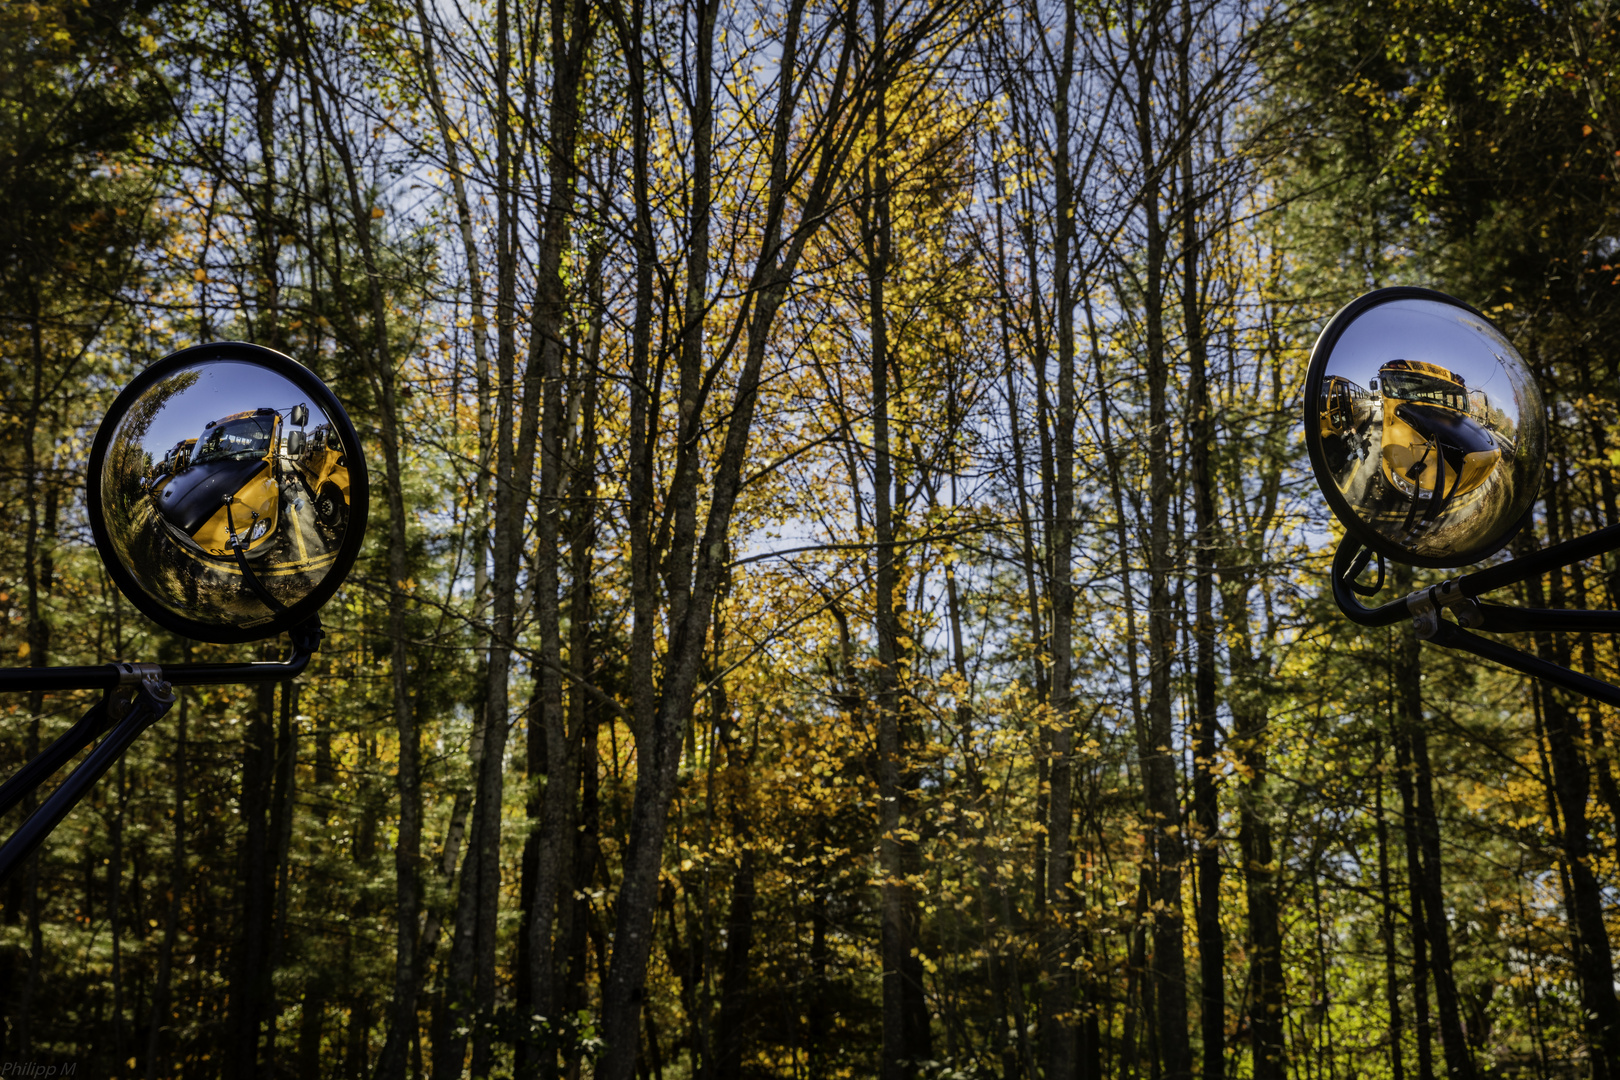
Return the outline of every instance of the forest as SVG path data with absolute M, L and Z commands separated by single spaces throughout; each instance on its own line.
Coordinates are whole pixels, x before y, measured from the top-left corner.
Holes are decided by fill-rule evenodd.
M 1419 641 L 1406 625 L 1366 630 L 1341 617 L 1326 586 L 1339 527 L 1320 500 L 1304 450 L 1302 386 L 1312 343 L 1334 311 L 1366 290 L 1403 283 L 1443 289 L 1491 316 L 1534 369 L 1547 405 L 1549 459 L 1531 518 L 1503 559 L 1620 521 L 1620 11 L 1600 0 L 18 0 L 0 6 L 0 647 L 11 666 L 277 659 L 287 645 L 204 646 L 156 627 L 113 587 L 91 539 L 83 494 L 89 446 L 118 389 L 171 350 L 227 338 L 286 352 L 332 386 L 359 430 L 371 476 L 368 538 L 307 671 L 278 685 L 188 687 L 0 893 L 0 1072 L 157 1080 L 312 1078 L 1252 1080 L 1620 1080 L 1620 767 L 1617 711 Z M 9 773 L 77 718 L 92 694 L 29 692 L 0 699 L 0 770 Z M 1616 607 L 1620 555 L 1533 580 L 1502 599 L 1542 606 Z M 1603 635 L 1538 633 L 1508 640 L 1583 673 L 1620 677 L 1620 651 Z M 1381 601 L 1443 576 L 1394 567 Z

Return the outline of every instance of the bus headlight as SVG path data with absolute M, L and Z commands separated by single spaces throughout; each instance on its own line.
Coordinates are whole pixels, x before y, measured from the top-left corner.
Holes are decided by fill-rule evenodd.
M 261 518 L 253 524 L 247 542 L 252 543 L 256 542 L 265 536 L 269 530 L 271 523 L 268 518 Z

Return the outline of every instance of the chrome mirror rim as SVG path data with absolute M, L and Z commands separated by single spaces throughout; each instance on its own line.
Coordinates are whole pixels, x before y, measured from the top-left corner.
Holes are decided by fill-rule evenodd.
M 263 346 L 241 341 L 221 341 L 192 346 L 169 354 L 143 369 L 122 389 L 108 409 L 91 446 L 85 490 L 87 512 L 94 543 L 113 582 L 137 609 L 163 628 L 195 640 L 220 644 L 240 644 L 276 636 L 309 621 L 333 596 L 349 574 L 362 546 L 369 510 L 369 489 L 366 465 L 356 430 L 338 399 L 318 376 L 289 356 Z M 350 490 L 348 525 L 329 571 L 307 594 L 280 612 L 246 626 L 229 626 L 187 618 L 166 607 L 151 596 L 121 562 L 108 530 L 102 493 L 103 474 L 109 447 L 122 419 L 150 387 L 181 368 L 212 361 L 254 364 L 280 375 L 308 394 L 311 402 L 324 409 L 342 441 L 356 449 L 349 464 Z
M 1325 325 L 1312 348 L 1303 389 L 1303 410 L 1306 445 L 1315 482 L 1334 516 L 1351 536 L 1368 548 L 1396 562 L 1423 568 L 1450 569 L 1478 562 L 1504 549 L 1531 519 L 1541 479 L 1539 472 L 1524 513 L 1497 536 L 1471 548 L 1440 556 L 1417 555 L 1366 524 L 1330 478 L 1331 474 L 1315 414 L 1329 358 L 1338 342 L 1350 325 L 1372 308 L 1397 300 L 1425 300 L 1444 304 L 1466 311 L 1500 333 L 1500 328 L 1482 312 L 1450 295 L 1436 290 L 1414 286 L 1392 286 L 1365 293 L 1346 304 Z

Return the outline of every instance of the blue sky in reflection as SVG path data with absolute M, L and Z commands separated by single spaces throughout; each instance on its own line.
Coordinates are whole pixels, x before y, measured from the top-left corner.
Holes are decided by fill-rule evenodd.
M 155 459 L 160 458 L 179 441 L 200 437 L 208 423 L 233 413 L 269 407 L 282 413 L 300 403 L 310 405 L 310 418 L 305 431 L 327 421 L 326 415 L 305 393 L 280 374 L 253 364 L 228 361 L 206 361 L 191 369 L 199 372 L 198 382 L 169 400 L 153 420 L 140 444 Z
M 1539 408 L 1539 397 L 1534 395 L 1533 377 L 1512 344 L 1485 320 L 1460 307 L 1428 300 L 1408 299 L 1382 303 L 1358 315 L 1336 343 L 1325 374 L 1347 378 L 1366 391 L 1382 365 L 1396 359 L 1416 360 L 1439 365 L 1463 377 L 1469 391 L 1484 391 L 1490 405 L 1502 411 L 1517 425 L 1523 405 Z

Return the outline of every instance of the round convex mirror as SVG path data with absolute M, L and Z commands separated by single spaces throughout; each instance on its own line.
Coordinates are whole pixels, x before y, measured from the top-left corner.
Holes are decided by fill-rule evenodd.
M 1538 489 L 1546 451 L 1543 401 L 1531 370 L 1508 339 L 1478 311 L 1442 293 L 1419 288 L 1387 288 L 1358 297 L 1333 317 L 1314 346 L 1305 386 L 1306 440 L 1316 478 L 1332 510 L 1355 539 L 1395 560 L 1424 567 L 1450 568 L 1470 564 L 1501 549 L 1527 519 Z
M 137 608 L 163 626 L 198 640 L 231 644 L 272 636 L 306 621 L 334 594 L 355 560 L 367 520 L 367 473 L 354 428 L 335 396 L 318 377 L 288 357 L 257 345 L 226 341 L 184 349 L 149 366 L 119 394 L 97 434 L 89 463 L 87 498 L 93 536 L 114 581 Z

